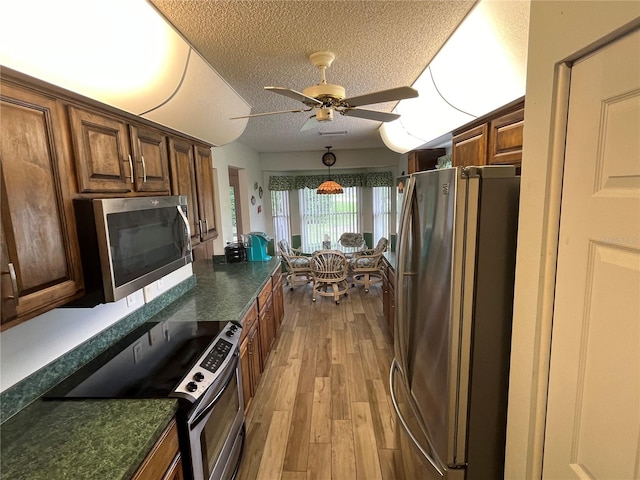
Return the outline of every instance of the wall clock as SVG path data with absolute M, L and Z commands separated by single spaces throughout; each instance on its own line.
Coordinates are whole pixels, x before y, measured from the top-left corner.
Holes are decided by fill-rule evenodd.
M 324 147 L 328 150 L 327 152 L 323 154 L 322 159 L 323 164 L 329 167 L 334 165 L 336 161 L 336 157 L 334 153 L 329 151 L 330 148 L 333 148 L 331 147 Z

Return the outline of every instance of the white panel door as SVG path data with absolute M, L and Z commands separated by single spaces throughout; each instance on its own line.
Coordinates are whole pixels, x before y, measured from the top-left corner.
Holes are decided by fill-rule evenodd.
M 546 429 L 543 464 L 543 479 L 594 479 L 625 480 L 640 479 L 640 32 L 636 31 L 577 62 L 572 68 L 562 201 Z

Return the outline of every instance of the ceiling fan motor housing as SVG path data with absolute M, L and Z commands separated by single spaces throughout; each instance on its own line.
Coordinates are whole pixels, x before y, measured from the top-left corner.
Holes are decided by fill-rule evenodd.
M 303 94 L 321 101 L 324 101 L 328 99 L 337 101 L 341 100 L 345 98 L 345 88 L 339 85 L 329 84 L 319 84 L 308 87 L 303 90 Z
M 318 122 L 327 121 L 332 121 L 334 116 L 334 112 L 332 108 L 328 107 L 322 107 L 317 110 L 316 115 L 316 119 Z

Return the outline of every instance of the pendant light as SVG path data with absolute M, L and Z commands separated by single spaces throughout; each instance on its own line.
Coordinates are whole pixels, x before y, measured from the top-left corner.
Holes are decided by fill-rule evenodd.
M 320 185 L 317 190 L 317 194 L 343 194 L 343 188 L 335 181 L 331 180 L 330 171 L 330 167 L 334 165 L 336 161 L 336 157 L 334 153 L 329 150 L 333 147 L 331 146 L 327 146 L 327 152 L 324 153 L 322 159 L 323 164 L 327 166 L 329 170 L 329 179 Z

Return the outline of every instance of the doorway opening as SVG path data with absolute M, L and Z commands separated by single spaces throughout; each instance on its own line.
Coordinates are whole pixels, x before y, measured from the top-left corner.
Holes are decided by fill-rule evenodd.
M 242 223 L 242 215 L 239 173 L 239 168 L 228 167 L 230 204 L 232 228 L 232 242 L 238 242 L 242 237 L 243 232 Z

